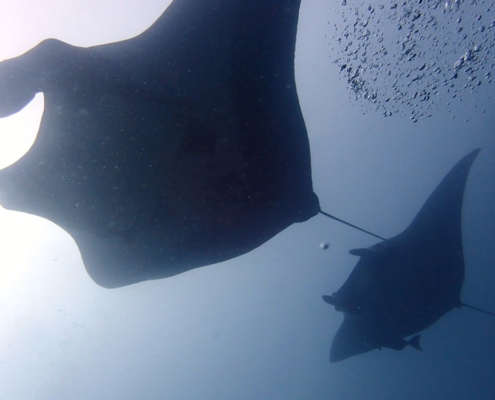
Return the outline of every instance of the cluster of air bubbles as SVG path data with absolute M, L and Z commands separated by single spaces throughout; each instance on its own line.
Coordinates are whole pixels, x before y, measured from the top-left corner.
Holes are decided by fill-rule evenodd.
M 440 104 L 449 104 L 453 99 L 460 102 L 467 93 L 477 96 L 480 86 L 492 83 L 491 72 L 495 66 L 495 3 L 491 0 L 427 0 L 403 1 L 385 0 L 379 1 L 343 0 L 338 8 L 340 12 L 340 22 L 335 25 L 335 34 L 330 44 L 338 43 L 338 48 L 331 56 L 348 83 L 351 94 L 363 107 L 366 112 L 371 108 L 379 111 L 385 116 L 408 114 L 413 122 L 429 117 Z

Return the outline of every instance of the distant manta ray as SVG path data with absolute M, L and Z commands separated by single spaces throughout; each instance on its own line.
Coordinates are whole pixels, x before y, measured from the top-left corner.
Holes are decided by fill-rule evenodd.
M 407 229 L 400 234 L 368 248 L 350 250 L 350 254 L 360 257 L 359 261 L 342 287 L 331 296 L 324 295 L 322 299 L 344 313 L 344 320 L 333 340 L 330 353 L 330 361 L 335 362 L 376 349 L 384 347 L 401 350 L 408 344 L 420 350 L 419 334 L 406 341 L 407 336 L 414 335 L 428 327 L 453 308 L 465 306 L 493 315 L 489 312 L 462 303 L 460 295 L 465 273 L 461 228 L 461 212 L 466 181 L 472 164 L 480 150 L 476 149 L 467 155 L 455 165 L 432 193 Z

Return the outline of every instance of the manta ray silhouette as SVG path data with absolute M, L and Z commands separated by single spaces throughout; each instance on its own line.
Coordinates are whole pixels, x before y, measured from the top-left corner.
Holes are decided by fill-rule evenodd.
M 407 229 L 400 234 L 368 248 L 350 250 L 350 254 L 360 256 L 359 261 L 342 287 L 331 296 L 323 296 L 323 300 L 344 313 L 344 320 L 333 340 L 330 353 L 330 361 L 335 362 L 382 347 L 401 350 L 408 344 L 420 350 L 419 334 L 408 340 L 403 339 L 427 328 L 452 309 L 463 305 L 490 314 L 494 314 L 462 303 L 460 295 L 465 273 L 461 228 L 461 215 L 465 186 L 471 166 L 479 152 L 478 148 L 467 155 L 455 165 L 432 193 Z
M 22 56 L 0 63 L 0 118 L 21 110 L 39 91 L 44 93 L 45 109 L 37 139 L 26 155 L 16 163 L 0 172 L 0 204 L 7 209 L 21 211 L 47 218 L 65 229 L 76 241 L 86 268 L 93 280 L 104 287 L 117 287 L 145 280 L 168 277 L 190 269 L 230 259 L 254 249 L 293 223 L 305 221 L 319 212 L 319 201 L 312 188 L 309 142 L 297 95 L 294 74 L 294 54 L 300 0 L 175 0 L 147 31 L 130 40 L 87 48 L 75 47 L 54 39 L 45 40 Z

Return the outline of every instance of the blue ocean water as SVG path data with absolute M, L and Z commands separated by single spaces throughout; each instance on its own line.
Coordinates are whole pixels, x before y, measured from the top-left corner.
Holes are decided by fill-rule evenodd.
M 293 225 L 261 247 L 241 257 L 163 280 L 149 282 L 109 291 L 96 286 L 86 274 L 74 242 L 60 228 L 39 218 L 10 213 L 1 215 L 3 226 L 14 226 L 3 236 L 0 335 L 1 399 L 255 399 L 491 399 L 495 390 L 493 375 L 495 368 L 494 319 L 467 309 L 454 310 L 422 333 L 422 352 L 409 347 L 400 352 L 384 348 L 333 365 L 328 362 L 330 343 L 343 317 L 320 299 L 340 287 L 357 261 L 347 250 L 371 245 L 377 240 L 317 215 L 306 223 Z M 494 74 L 494 7 L 489 1 L 355 2 L 302 1 L 296 53 L 296 78 L 299 97 L 310 138 L 314 187 L 324 210 L 386 237 L 401 233 L 448 170 L 466 153 L 479 146 L 482 150 L 469 175 L 463 208 L 463 239 L 467 274 L 461 297 L 467 303 L 495 311 L 495 199 Z M 321 242 L 330 243 L 327 250 L 320 249 Z

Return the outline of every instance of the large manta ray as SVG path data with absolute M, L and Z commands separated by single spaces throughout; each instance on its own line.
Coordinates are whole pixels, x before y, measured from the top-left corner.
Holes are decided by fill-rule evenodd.
M 344 313 L 344 321 L 334 337 L 330 353 L 330 361 L 335 362 L 382 347 L 401 350 L 408 344 L 419 349 L 419 334 L 408 340 L 404 338 L 424 330 L 453 308 L 467 305 L 461 302 L 460 294 L 464 279 L 464 261 L 461 230 L 461 212 L 466 181 L 472 164 L 478 153 L 478 149 L 468 154 L 453 167 L 430 196 L 407 229 L 398 235 L 368 248 L 350 250 L 350 254 L 360 256 L 359 261 L 342 287 L 331 296 L 323 296 L 323 300 Z
M 309 144 L 296 90 L 293 60 L 300 0 L 175 0 L 147 31 L 130 40 L 87 48 L 75 47 L 54 39 L 46 40 L 22 56 L 0 63 L 0 118 L 21 110 L 39 91 L 44 93 L 45 109 L 38 135 L 33 146 L 21 160 L 0 172 L 0 204 L 7 209 L 21 211 L 47 218 L 65 229 L 76 241 L 86 268 L 93 280 L 104 287 L 117 287 L 145 280 L 168 277 L 190 269 L 230 259 L 254 249 L 293 223 L 305 221 L 319 211 L 318 200 L 312 189 Z

